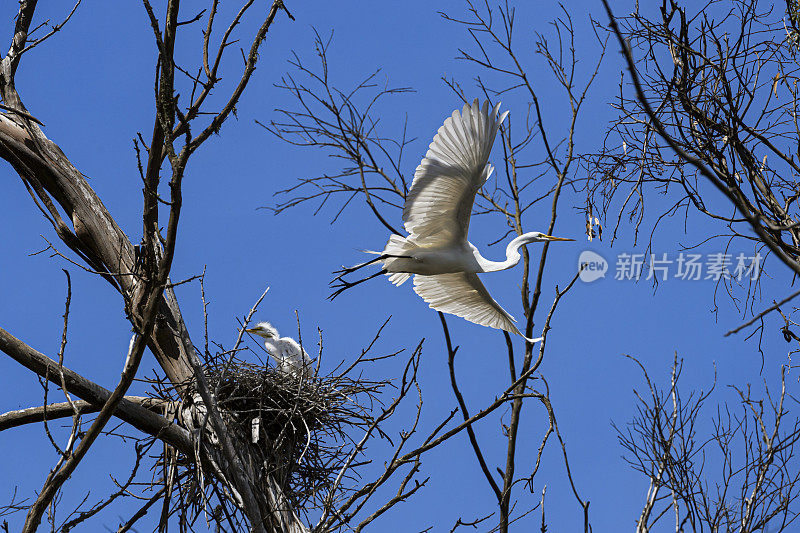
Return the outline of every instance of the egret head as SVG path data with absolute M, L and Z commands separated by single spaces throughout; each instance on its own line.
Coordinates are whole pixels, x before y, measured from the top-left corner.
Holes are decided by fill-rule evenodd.
M 268 322 L 260 322 L 251 328 L 247 328 L 245 331 L 249 333 L 252 333 L 267 339 L 279 337 L 278 332 L 275 327 Z
M 568 238 L 557 237 L 548 235 L 542 233 L 538 233 L 538 235 L 537 240 L 542 241 L 574 241 L 574 239 Z
M 552 236 L 539 232 L 528 232 L 517 238 L 522 240 L 526 243 L 533 242 L 562 241 L 574 241 L 574 239 L 568 238 L 556 237 Z

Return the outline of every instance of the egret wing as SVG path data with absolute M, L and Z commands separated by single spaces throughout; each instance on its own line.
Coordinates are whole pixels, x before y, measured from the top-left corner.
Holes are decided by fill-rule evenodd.
M 284 350 L 282 354 L 284 358 L 290 362 L 292 366 L 299 368 L 311 362 L 310 358 L 306 351 L 302 348 L 298 342 L 291 338 L 282 338 L 284 342 Z
M 466 240 L 470 216 L 476 193 L 489 177 L 493 169 L 488 163 L 489 155 L 498 130 L 507 113 L 499 117 L 499 103 L 490 112 L 487 100 L 480 108 L 477 99 L 470 105 L 465 105 L 461 113 L 456 109 L 439 129 L 422 161 L 418 167 L 404 206 L 403 217 L 405 228 L 419 246 L 442 245 Z
M 477 324 L 507 331 L 511 333 L 521 334 L 514 323 L 515 319 L 500 306 L 490 295 L 476 274 L 460 272 L 436 275 L 414 275 L 414 291 L 434 309 L 439 311 L 453 314 Z
M 311 369 L 311 359 L 305 350 L 293 338 L 285 337 L 280 339 L 281 348 L 280 349 L 280 355 L 279 368 L 286 372 L 294 375 L 298 377 L 302 375 L 306 376 Z

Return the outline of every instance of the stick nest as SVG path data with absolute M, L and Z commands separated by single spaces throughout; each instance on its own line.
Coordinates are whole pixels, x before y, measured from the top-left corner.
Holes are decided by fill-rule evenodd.
M 370 413 L 379 391 L 386 383 L 347 377 L 348 372 L 321 377 L 300 378 L 271 367 L 235 360 L 215 361 L 211 359 L 205 367 L 210 389 L 215 392 L 217 404 L 236 446 L 250 446 L 251 456 L 259 459 L 265 473 L 275 480 L 296 509 L 310 510 L 323 506 L 336 477 L 350 454 L 352 440 L 347 434 L 354 429 L 364 428 L 373 422 Z

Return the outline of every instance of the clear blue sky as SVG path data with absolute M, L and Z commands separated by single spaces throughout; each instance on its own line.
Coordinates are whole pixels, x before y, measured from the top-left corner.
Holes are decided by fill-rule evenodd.
M 432 428 L 455 404 L 447 373 L 446 354 L 438 317 L 410 289 L 376 279 L 331 302 L 326 300 L 332 270 L 364 259 L 359 249 L 380 249 L 388 236 L 363 205 L 353 205 L 331 226 L 335 209 L 302 207 L 278 216 L 257 208 L 275 204 L 274 193 L 305 177 L 338 170 L 325 153 L 283 145 L 253 122 L 275 119 L 274 109 L 293 105 L 274 85 L 287 69 L 291 51 L 312 62 L 314 27 L 323 35 L 336 31 L 329 53 L 333 78 L 345 89 L 379 67 L 388 85 L 413 87 L 417 92 L 392 98 L 380 109 L 385 134 L 399 134 L 407 115 L 409 135 L 418 139 L 409 149 L 405 170 L 410 177 L 437 128 L 460 102 L 439 78 L 454 75 L 471 95 L 480 95 L 472 83 L 476 70 L 454 59 L 458 48 L 471 45 L 463 29 L 442 20 L 433 2 L 287 2 L 296 22 L 280 14 L 261 51 L 259 67 L 233 118 L 192 158 L 184 184 L 184 209 L 172 280 L 206 272 L 211 338 L 228 345 L 236 338 L 236 317 L 244 315 L 266 286 L 272 287 L 257 318 L 270 321 L 286 334 L 295 331 L 295 310 L 299 313 L 306 346 L 322 329 L 327 361 L 351 360 L 390 314 L 393 318 L 378 346 L 385 354 L 426 339 L 421 371 L 425 408 L 422 426 Z M 615 257 L 622 252 L 637 252 L 628 227 L 611 249 L 607 240 L 586 242 L 581 193 L 566 192 L 555 234 L 576 238 L 576 242 L 552 247 L 550 269 L 545 279 L 542 309 L 549 308 L 556 284 L 564 286 L 575 273 L 580 252 L 591 248 L 612 263 L 606 278 L 589 284 L 579 283 L 564 300 L 553 321 L 542 373 L 547 380 L 579 492 L 588 501 L 594 531 L 619 531 L 632 527 L 644 500 L 647 481 L 625 465 L 611 421 L 623 425 L 634 414 L 633 388 L 645 386 L 639 369 L 622 354 L 638 356 L 653 377 L 666 384 L 674 351 L 685 360 L 683 386 L 708 388 L 716 372 L 719 385 L 773 382 L 787 353 L 773 316 L 761 344 L 766 362 L 762 374 L 758 340 L 721 336 L 743 320 L 722 290 L 715 297 L 715 282 L 668 280 L 655 289 L 648 282 L 614 281 Z M 154 44 L 143 8 L 138 4 L 86 0 L 63 32 L 25 57 L 16 82 L 27 108 L 47 125 L 45 130 L 84 174 L 134 242 L 140 239 L 141 191 L 131 139 L 152 129 Z M 119 296 L 104 282 L 48 254 L 30 256 L 56 238 L 9 165 L 2 164 L 0 247 L 0 325 L 44 353 L 54 355 L 59 345 L 65 288 L 63 267 L 72 272 L 73 296 L 66 364 L 106 387 L 117 382 L 130 334 Z M 464 435 L 425 457 L 422 468 L 432 479 L 416 498 L 398 507 L 374 526 L 379 531 L 448 530 L 459 516 L 473 518 L 494 511 L 491 494 Z M 449 322 L 459 350 L 460 382 L 473 410 L 508 386 L 502 334 L 452 317 Z M 0 432 L 0 504 L 16 489 L 26 498 L 39 489 L 55 457 L 40 425 Z M 547 22 L 558 14 L 556 2 L 538 2 L 517 10 L 517 38 L 544 105 L 547 127 L 563 133 L 569 113 L 548 70 L 532 56 L 534 31 L 553 35 Z M 109 475 L 124 476 L 132 453 L 117 440 L 102 439 L 67 484 L 62 511 L 91 491 L 94 498 L 111 487 Z M 581 517 L 569 491 L 557 443 L 551 441 L 533 488 L 537 494 L 547 484 L 547 516 L 552 531 L 578 531 Z M 597 150 L 612 112 L 607 105 L 617 89 L 621 61 L 612 45 L 578 128 L 578 151 Z M 35 375 L 0 357 L 0 411 L 41 404 L 42 394 Z M 604 20 L 599 2 L 581 1 L 568 4 L 578 31 L 575 44 L 586 70 L 598 53 L 587 13 Z M 533 403 L 523 415 L 519 471 L 530 469 L 547 416 Z M 519 270 L 511 270 L 484 280 L 494 297 L 516 317 L 523 316 L 518 296 Z M 684 229 L 682 220 L 667 220 L 654 239 L 654 251 L 676 257 L 681 247 L 701 240 Z M 500 419 L 494 416 L 476 426 L 492 469 L 505 463 L 504 440 L 499 438 Z M 178 288 L 181 306 L 196 344 L 202 341 L 202 308 L 197 284 Z M 480 217 L 472 223 L 471 241 L 483 250 L 503 230 L 503 221 Z M 773 263 L 757 310 L 779 297 L 788 279 L 783 266 Z M 115 527 L 133 504 L 121 504 L 93 523 Z M 521 119 L 526 111 L 523 101 L 509 94 L 502 106 Z M 0 38 L 8 42 L 14 6 L 5 6 Z M 529 217 L 528 231 L 545 229 L 549 214 Z M 723 252 L 724 243 L 711 241 L 697 253 Z M 707 222 L 693 216 L 688 227 L 709 233 Z M 713 402 L 733 399 L 730 390 L 719 386 Z M 39 20 L 60 10 L 42 3 Z M 538 515 L 516 525 L 518 531 L 530 530 Z M 499 244 L 483 253 L 496 259 L 504 252 Z M 463 15 L 463 5 L 453 1 L 452 15 Z M 649 227 L 658 211 L 654 207 L 642 227 Z M 498 164 L 502 153 L 495 149 L 492 159 Z M 23 517 L 13 516 L 12 530 Z M 149 354 L 143 366 L 153 368 Z

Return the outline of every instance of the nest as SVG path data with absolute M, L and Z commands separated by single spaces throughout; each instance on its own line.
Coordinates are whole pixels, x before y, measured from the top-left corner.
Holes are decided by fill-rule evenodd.
M 333 486 L 352 450 L 352 439 L 347 435 L 355 429 L 363 429 L 374 421 L 369 414 L 378 391 L 387 383 L 353 379 L 347 376 L 352 367 L 339 374 L 301 378 L 286 373 L 276 368 L 219 357 L 207 360 L 205 371 L 210 389 L 214 391 L 218 407 L 235 445 L 249 447 L 249 457 L 261 472 L 263 480 L 271 480 L 277 484 L 296 510 L 309 511 L 323 507 L 330 499 Z M 177 461 L 186 475 L 180 476 L 183 493 L 196 510 L 205 507 L 209 485 L 220 496 L 218 481 L 200 470 L 191 458 L 182 458 Z M 194 420 L 184 424 L 198 428 L 205 418 L 205 408 L 184 404 L 183 410 Z M 216 440 L 208 422 L 205 438 L 214 445 Z M 162 389 L 162 395 L 170 392 Z

